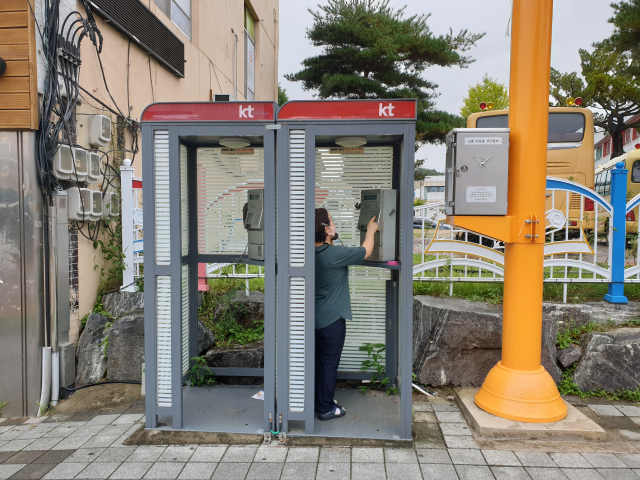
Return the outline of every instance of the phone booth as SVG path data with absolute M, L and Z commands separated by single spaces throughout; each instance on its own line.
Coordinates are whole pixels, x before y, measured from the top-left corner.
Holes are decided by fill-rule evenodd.
M 148 106 L 142 114 L 144 231 L 145 368 L 146 391 L 146 424 L 148 428 L 235 433 L 269 433 L 271 417 L 275 422 L 275 261 L 276 245 L 275 140 L 274 135 L 276 104 L 271 102 L 206 102 L 202 103 L 158 103 Z M 262 388 L 252 385 L 205 385 L 193 388 L 187 380 L 198 352 L 198 267 L 202 263 L 262 265 L 265 273 L 264 368 L 211 368 L 216 376 L 233 376 L 264 377 L 264 402 L 250 397 Z
M 417 105 L 415 100 L 342 100 L 338 101 L 291 101 L 280 107 L 277 117 L 278 129 L 277 173 L 278 177 L 278 245 L 277 408 L 283 419 L 281 430 L 290 436 L 323 436 L 406 440 L 411 438 L 412 331 L 413 205 L 415 131 Z M 380 220 L 372 256 L 360 266 L 350 267 L 349 282 L 353 318 L 346 321 L 347 333 L 338 374 L 338 380 L 351 380 L 351 385 L 336 389 L 335 399 L 346 409 L 346 416 L 332 421 L 319 421 L 314 412 L 315 348 L 314 308 L 315 298 L 315 210 L 318 206 L 326 208 L 334 220 L 340 239 L 345 246 L 360 246 L 365 235 L 368 222 L 374 215 Z M 364 393 L 353 384 L 370 379 L 377 371 L 374 365 L 363 368 L 363 363 L 374 358 L 366 352 L 367 345 L 376 351 L 385 346 L 377 365 L 385 370 L 381 377 L 389 379 L 382 391 L 361 383 L 372 388 Z

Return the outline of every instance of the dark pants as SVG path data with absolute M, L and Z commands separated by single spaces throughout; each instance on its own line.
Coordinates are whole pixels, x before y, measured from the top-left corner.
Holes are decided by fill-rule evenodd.
M 330 412 L 334 406 L 334 395 L 337 377 L 337 371 L 346 336 L 346 323 L 344 319 L 340 319 L 324 328 L 315 330 L 315 410 L 323 414 Z

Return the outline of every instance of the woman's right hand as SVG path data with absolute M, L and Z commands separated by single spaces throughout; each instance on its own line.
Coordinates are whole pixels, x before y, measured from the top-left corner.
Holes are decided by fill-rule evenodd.
M 377 217 L 373 216 L 368 223 L 367 228 L 367 234 L 374 234 L 378 231 L 379 227 L 377 222 L 375 221 Z

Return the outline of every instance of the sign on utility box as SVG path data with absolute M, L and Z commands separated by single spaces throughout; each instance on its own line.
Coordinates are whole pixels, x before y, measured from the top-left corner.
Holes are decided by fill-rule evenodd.
M 446 215 L 485 215 L 502 216 L 507 214 L 509 128 L 458 128 L 453 130 L 446 136 L 446 185 L 445 189 L 446 207 Z

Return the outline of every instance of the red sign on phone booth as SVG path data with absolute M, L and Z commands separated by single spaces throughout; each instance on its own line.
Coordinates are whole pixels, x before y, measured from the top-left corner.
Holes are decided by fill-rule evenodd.
M 405 99 L 403 100 L 345 100 L 295 101 L 287 103 L 278 110 L 278 120 L 390 120 L 416 120 L 416 100 Z
M 245 122 L 256 121 L 275 121 L 275 110 L 273 102 L 202 102 L 200 103 L 159 103 L 153 104 L 146 108 L 142 116 L 142 121 L 241 121 Z

